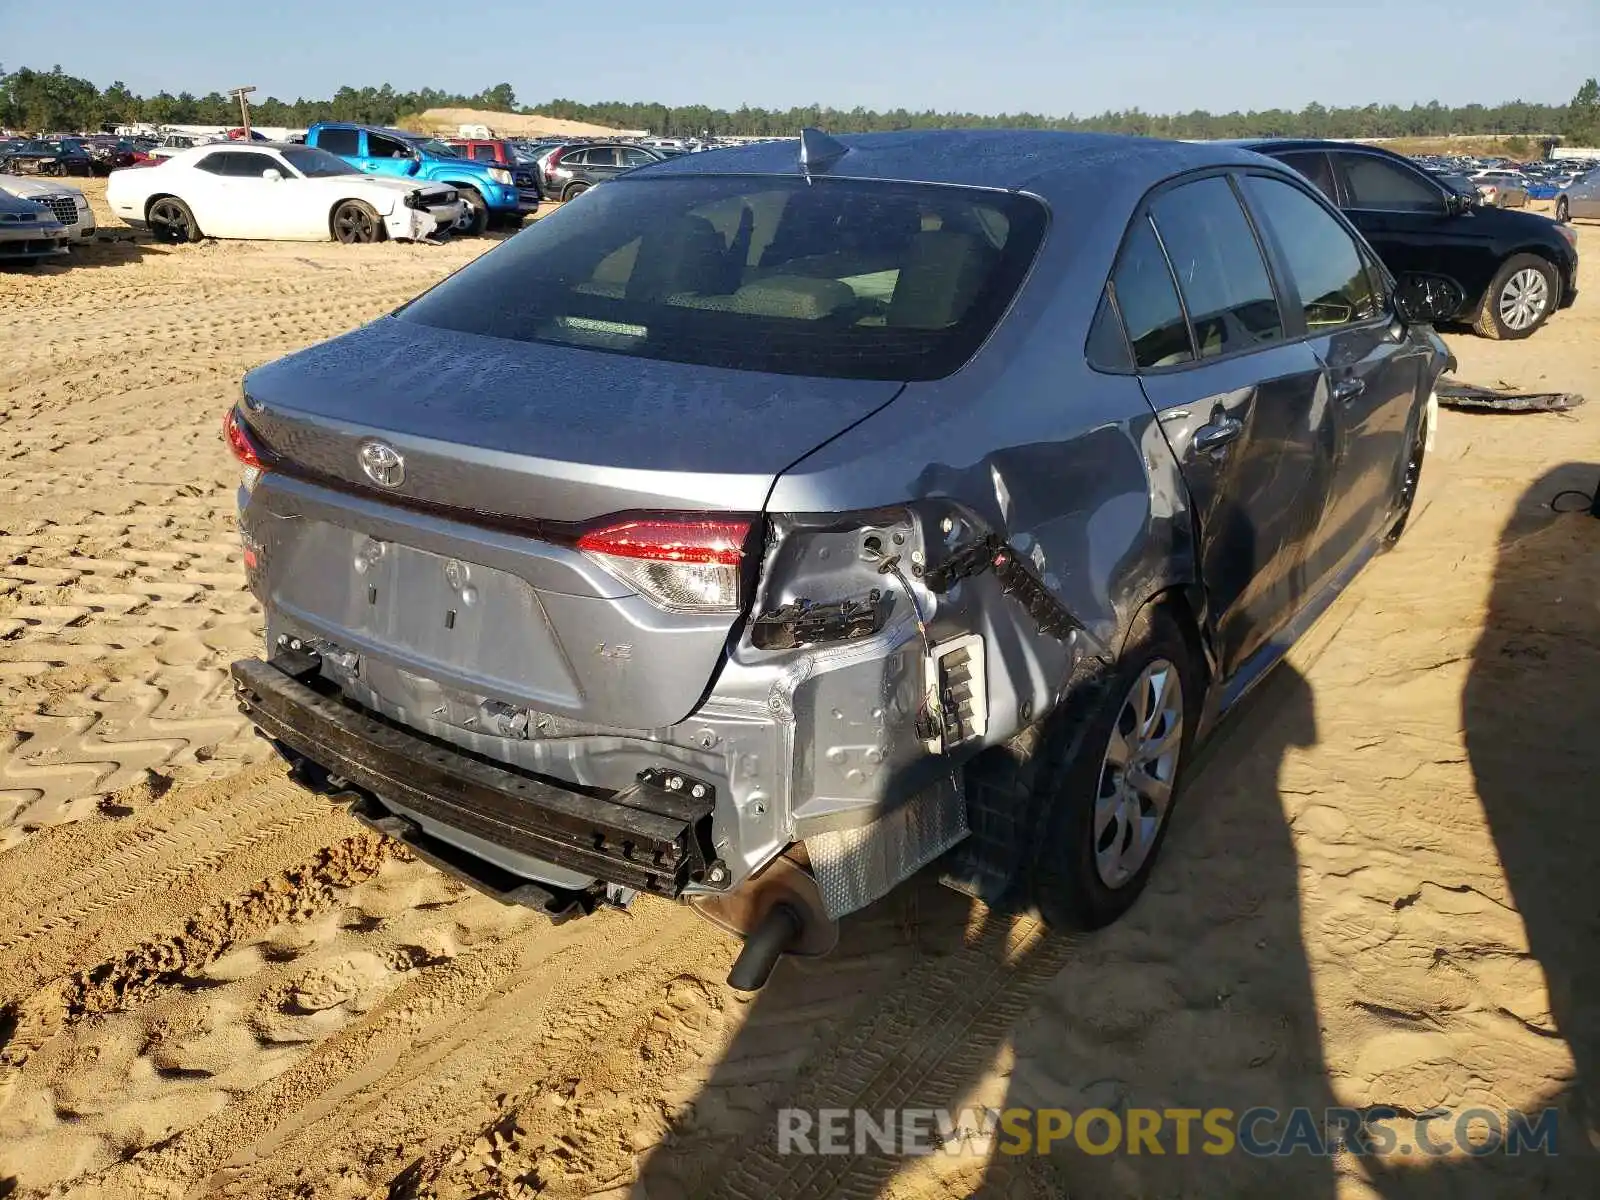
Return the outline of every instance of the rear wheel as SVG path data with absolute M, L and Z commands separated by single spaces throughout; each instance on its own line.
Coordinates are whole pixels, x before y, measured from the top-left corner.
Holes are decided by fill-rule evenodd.
M 580 181 L 576 181 L 566 186 L 562 193 L 562 201 L 570 201 L 589 189 L 591 185 L 585 182 Z
M 1204 683 L 1194 648 L 1169 606 L 1154 603 L 1138 616 L 1120 660 L 1096 681 L 1079 687 L 1042 722 L 1024 731 L 1005 749 L 1031 797 L 1032 829 L 1026 891 L 1048 924 L 1057 928 L 1094 929 L 1114 921 L 1132 906 L 1146 885 L 1164 840 L 1199 717 Z
M 377 213 L 370 205 L 360 201 L 350 200 L 341 203 L 333 212 L 331 224 L 333 235 L 338 242 L 345 244 L 369 244 L 381 240 L 383 228 Z
M 168 196 L 159 198 L 152 202 L 147 212 L 147 221 L 155 240 L 171 244 L 179 244 L 199 241 L 202 235 L 192 212 L 184 202 L 175 197 Z
M 483 197 L 476 189 L 469 187 L 459 187 L 458 196 L 464 207 L 463 213 L 456 226 L 455 232 L 469 236 L 480 236 L 485 232 L 489 221 L 488 207 Z
M 1515 340 L 1528 337 L 1546 321 L 1556 306 L 1559 284 L 1555 270 L 1547 260 L 1532 254 L 1517 254 L 1508 259 L 1496 274 L 1484 296 L 1474 327 L 1480 335 L 1497 340 Z

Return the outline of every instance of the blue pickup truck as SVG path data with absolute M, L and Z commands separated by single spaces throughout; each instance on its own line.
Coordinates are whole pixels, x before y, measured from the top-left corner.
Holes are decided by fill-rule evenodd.
M 340 122 L 314 124 L 306 133 L 306 143 L 336 154 L 364 172 L 444 183 L 456 188 L 467 209 L 460 232 L 478 235 L 492 223 L 514 227 L 539 207 L 539 192 L 531 176 L 521 188 L 512 170 L 490 163 L 481 163 L 458 156 L 446 144 L 422 135 L 394 129 Z

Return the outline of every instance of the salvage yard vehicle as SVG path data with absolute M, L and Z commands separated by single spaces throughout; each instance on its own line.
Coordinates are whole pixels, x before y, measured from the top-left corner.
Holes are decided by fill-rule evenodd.
M 183 151 L 156 167 L 119 170 L 109 176 L 106 201 L 120 219 L 167 242 L 192 242 L 203 237 L 298 240 L 334 240 L 345 243 L 369 243 L 385 239 L 420 240 L 451 231 L 460 220 L 462 205 L 454 190 L 442 185 L 427 186 L 400 179 L 365 176 L 334 155 L 303 145 L 256 142 L 244 143 L 218 142 Z
M 31 201 L 47 209 L 66 229 L 70 241 L 75 242 L 90 239 L 96 233 L 96 220 L 87 199 L 79 189 L 60 182 L 0 174 L 0 191 L 20 199 Z
M 1563 222 L 1578 218 L 1593 219 L 1600 218 L 1600 167 L 1596 167 L 1570 182 L 1556 198 L 1555 209 L 1556 220 Z
M 558 147 L 547 154 L 540 164 L 547 192 L 565 201 L 573 199 L 595 185 L 614 178 L 623 172 L 664 160 L 669 154 L 639 145 L 624 143 L 601 143 Z
M 476 162 L 496 165 L 510 170 L 519 196 L 519 211 L 514 221 L 501 220 L 503 224 L 520 224 L 525 216 L 536 211 L 543 198 L 537 166 L 519 153 L 517 147 L 506 139 L 452 139 L 445 140 L 451 150 L 462 157 Z
M 30 200 L 19 199 L 0 189 L 0 264 L 32 265 L 49 259 L 63 257 L 69 253 L 70 232 L 46 208 Z
M 399 130 L 348 124 L 320 123 L 307 130 L 306 143 L 341 157 L 364 173 L 447 185 L 459 194 L 464 207 L 457 231 L 473 236 L 481 235 L 492 223 L 517 223 L 539 206 L 537 197 L 524 198 L 512 169 L 460 157 L 444 142 Z
M 1271 156 L 1298 170 L 1341 207 L 1393 272 L 1430 274 L 1448 278 L 1463 291 L 1463 303 L 1451 319 L 1471 324 L 1481 336 L 1497 339 L 1525 339 L 1542 326 L 1556 310 L 1572 306 L 1576 298 L 1578 254 L 1575 233 L 1539 214 L 1511 211 L 1470 200 L 1405 157 L 1376 147 L 1329 141 L 1254 139 L 1233 144 Z
M 899 133 L 834 139 L 810 129 L 799 139 L 676 158 L 628 174 L 491 251 L 386 318 L 250 372 L 223 428 L 242 469 L 240 527 L 247 582 L 266 612 L 268 656 L 232 665 L 240 705 L 307 785 L 487 893 L 564 917 L 649 894 L 683 900 L 747 940 L 729 980 L 759 987 L 781 952 L 825 952 L 838 922 L 937 859 L 950 883 L 999 906 L 1035 904 L 1052 923 L 1096 927 L 1124 913 L 1147 883 L 1193 749 L 1407 520 L 1424 458 L 1432 386 L 1450 359 L 1428 322 L 1460 305 L 1459 288 L 1431 276 L 1394 280 L 1344 218 L 1296 172 L 1234 147 L 1025 131 Z
M 24 142 L 7 150 L 0 160 L 0 172 L 19 175 L 74 176 L 89 176 L 94 174 L 94 161 L 82 144 L 73 139 L 57 140 L 36 140 Z

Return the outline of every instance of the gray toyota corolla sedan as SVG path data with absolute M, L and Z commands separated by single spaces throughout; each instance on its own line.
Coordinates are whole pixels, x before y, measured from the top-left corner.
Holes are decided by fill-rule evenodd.
M 385 318 L 250 373 L 224 428 L 244 468 L 240 523 L 249 583 L 266 610 L 268 658 L 234 664 L 240 703 L 305 782 L 441 867 L 504 899 L 565 917 L 646 894 L 685 900 L 747 941 L 732 980 L 758 987 L 780 952 L 825 952 L 839 920 L 938 858 L 947 881 L 995 904 L 1035 904 L 1052 921 L 1093 927 L 1118 917 L 1146 885 L 1193 748 L 1407 519 L 1426 447 L 1432 386 L 1449 358 L 1427 321 L 1461 301 L 1444 280 L 1391 278 L 1353 228 L 1297 173 L 1238 148 L 1109 137 L 1008 131 L 907 133 L 835 139 L 808 129 L 801 139 L 673 159 L 623 176 L 538 223 Z

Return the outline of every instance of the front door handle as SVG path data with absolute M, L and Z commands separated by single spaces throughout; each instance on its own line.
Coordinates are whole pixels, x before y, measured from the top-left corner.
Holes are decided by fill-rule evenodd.
M 1243 423 L 1237 419 L 1223 414 L 1216 414 L 1210 422 L 1196 430 L 1193 436 L 1193 445 L 1196 450 L 1204 452 L 1212 452 L 1220 450 L 1233 442 L 1243 433 L 1244 427 Z
M 1338 381 L 1333 385 L 1332 394 L 1335 401 L 1346 402 L 1362 394 L 1365 390 L 1366 385 L 1362 379 L 1354 377 L 1348 377 Z

